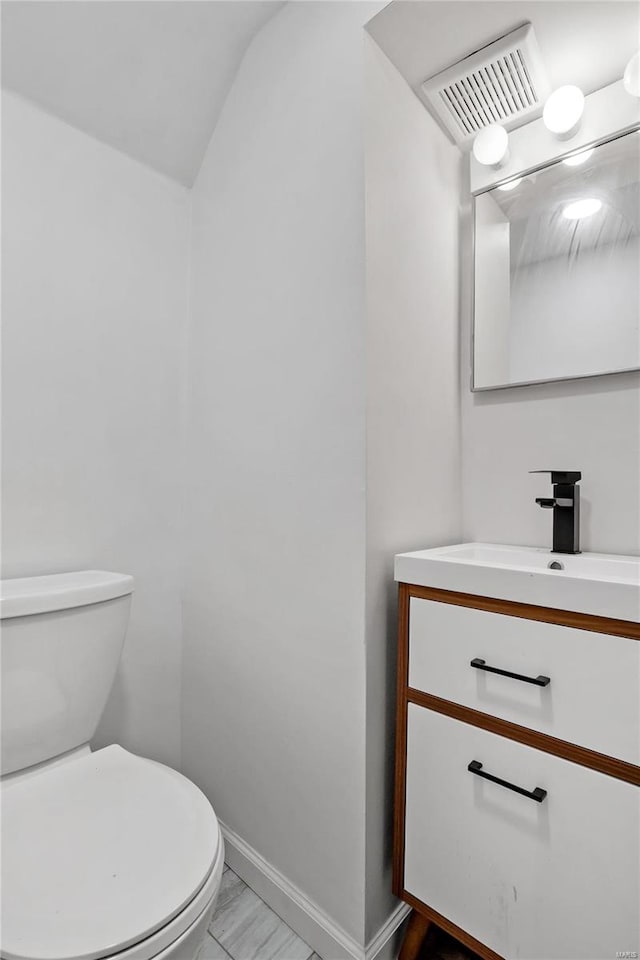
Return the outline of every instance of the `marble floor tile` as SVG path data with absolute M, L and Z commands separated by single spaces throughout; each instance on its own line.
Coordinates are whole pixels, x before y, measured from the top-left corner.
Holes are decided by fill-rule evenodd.
M 231 960 L 228 953 L 224 949 L 209 933 L 207 933 L 205 942 L 201 948 L 197 960 Z
M 209 927 L 210 934 L 221 942 L 227 933 L 237 927 L 262 901 L 231 869 L 227 869 L 223 874 L 215 912 Z
M 234 960 L 310 960 L 313 950 L 287 926 L 230 868 L 223 875 L 216 912 L 209 927 L 209 933 Z

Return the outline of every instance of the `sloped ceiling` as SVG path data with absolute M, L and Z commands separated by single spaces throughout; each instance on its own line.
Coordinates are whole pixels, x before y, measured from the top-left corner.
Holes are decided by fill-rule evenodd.
M 31 100 L 58 117 L 188 186 L 194 181 L 218 117 L 242 57 L 255 34 L 284 5 L 274 0 L 57 0 L 3 1 L 2 6 L 2 85 Z
M 369 22 L 366 29 L 423 102 L 428 106 L 420 88 L 423 81 L 528 20 L 532 22 L 552 89 L 567 83 L 578 84 L 586 95 L 620 78 L 627 62 L 640 46 L 640 4 L 633 0 L 492 0 L 394 0 Z

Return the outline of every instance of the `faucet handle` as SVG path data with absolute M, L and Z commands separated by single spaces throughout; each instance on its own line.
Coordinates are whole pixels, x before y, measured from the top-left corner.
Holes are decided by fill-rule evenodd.
M 568 471 L 546 470 L 532 470 L 528 472 L 534 474 L 545 473 L 551 475 L 551 480 L 552 484 L 574 484 L 578 482 L 582 479 L 582 475 L 580 471 Z

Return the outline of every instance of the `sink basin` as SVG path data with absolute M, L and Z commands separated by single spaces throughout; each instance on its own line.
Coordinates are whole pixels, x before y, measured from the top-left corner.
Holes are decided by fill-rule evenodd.
M 465 543 L 397 555 L 395 559 L 395 577 L 396 581 L 449 590 L 632 621 L 640 621 L 640 557 L 587 553 L 572 555 L 557 554 L 543 548 L 477 543 Z

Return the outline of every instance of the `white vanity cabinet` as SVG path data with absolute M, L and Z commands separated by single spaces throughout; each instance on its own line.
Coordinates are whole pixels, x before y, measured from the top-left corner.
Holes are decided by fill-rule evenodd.
M 394 891 L 414 908 L 423 923 L 434 922 L 488 960 L 591 960 L 640 956 L 640 789 L 639 744 L 640 624 L 402 583 L 400 587 Z

